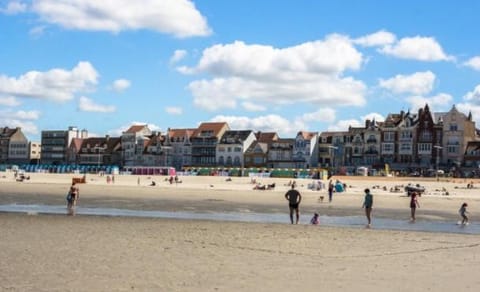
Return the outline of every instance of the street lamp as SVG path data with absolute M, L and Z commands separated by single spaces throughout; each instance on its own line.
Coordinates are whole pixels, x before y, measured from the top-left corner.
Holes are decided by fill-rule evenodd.
M 434 147 L 436 150 L 436 180 L 439 181 L 438 175 L 439 167 L 439 155 L 442 148 L 443 150 L 443 147 L 438 145 L 435 145 Z
M 339 149 L 338 148 L 338 147 L 331 145 L 328 146 L 328 147 L 330 150 L 330 158 L 332 165 L 333 174 L 331 175 L 335 174 L 335 150 Z

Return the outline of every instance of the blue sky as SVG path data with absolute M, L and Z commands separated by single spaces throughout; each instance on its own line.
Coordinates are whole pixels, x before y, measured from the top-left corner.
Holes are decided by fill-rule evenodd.
M 299 130 L 316 131 L 343 130 L 362 124 L 366 118 L 381 120 L 388 114 L 406 110 L 414 111 L 428 103 L 432 111 L 447 111 L 454 105 L 465 114 L 471 111 L 478 124 L 480 120 L 480 29 L 477 16 L 480 9 L 480 1 L 374 1 L 252 0 L 232 1 L 214 0 L 198 1 L 178 0 L 108 1 L 86 0 L 0 0 L 0 126 L 21 127 L 29 139 L 39 140 L 41 130 L 66 129 L 69 125 L 88 130 L 93 135 L 119 135 L 131 125 L 138 123 L 149 124 L 151 129 L 165 131 L 169 128 L 193 128 L 203 121 L 227 121 L 232 129 L 247 129 L 278 132 L 282 138 L 293 137 Z

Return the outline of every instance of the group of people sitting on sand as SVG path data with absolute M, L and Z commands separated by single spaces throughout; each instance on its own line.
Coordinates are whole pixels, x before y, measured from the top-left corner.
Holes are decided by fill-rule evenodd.
M 275 183 L 265 185 L 260 183 L 258 183 L 252 188 L 255 190 L 273 190 L 275 187 Z

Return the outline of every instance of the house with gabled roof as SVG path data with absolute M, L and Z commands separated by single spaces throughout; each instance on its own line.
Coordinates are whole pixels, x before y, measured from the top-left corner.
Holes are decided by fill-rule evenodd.
M 152 132 L 147 125 L 134 125 L 122 133 L 121 137 L 122 155 L 122 165 L 126 166 L 130 166 L 141 165 L 143 159 L 142 158 L 145 146 L 146 146 L 145 141 L 148 140 L 148 136 L 152 134 Z
M 268 154 L 269 144 L 265 142 L 260 142 L 255 140 L 246 150 L 244 154 L 244 161 L 245 159 L 244 166 L 246 168 L 266 168 L 267 166 Z
M 245 150 L 244 157 L 245 165 L 243 165 L 247 168 L 267 168 L 268 154 L 269 147 L 273 142 L 278 140 L 280 138 L 276 132 L 263 132 L 259 131 L 255 133 L 255 139 L 249 147 Z
M 292 158 L 293 156 L 293 149 L 295 142 L 294 138 L 280 138 L 270 143 L 268 151 L 268 159 L 267 164 L 269 168 L 295 168 L 295 166 Z
M 165 143 L 171 148 L 170 153 L 171 159 L 171 164 L 176 170 L 180 170 L 184 168 L 192 165 L 192 147 L 191 138 L 196 129 L 192 128 L 186 128 L 184 129 L 168 129 Z
M 204 122 L 206 123 L 201 123 L 199 127 L 194 131 L 191 137 L 192 147 L 192 167 L 216 167 L 216 150 L 217 144 L 220 140 L 224 133 L 228 130 L 230 130 L 229 125 L 225 122 Z
M 329 131 L 320 133 L 318 140 L 318 154 L 319 166 L 324 167 L 331 167 L 335 164 L 344 166 L 352 165 L 351 140 L 350 132 L 344 131 Z
M 87 138 L 72 138 L 72 139 L 68 148 L 67 153 L 67 164 L 80 164 L 80 156 L 83 140 Z
M 77 158 L 78 164 L 87 165 L 95 165 L 99 166 L 106 165 L 120 165 L 122 156 L 121 147 L 121 137 L 110 137 L 108 134 L 104 137 L 93 137 L 89 138 L 81 139 L 81 145 L 79 153 Z M 77 147 L 72 142 L 71 147 Z
M 141 166 L 169 166 L 171 161 L 170 161 L 168 153 L 170 149 L 165 146 L 165 135 L 160 134 L 162 132 L 152 131 L 151 135 L 141 137 L 144 147 L 143 152 L 136 165 Z
M 293 152 L 292 156 L 295 168 L 306 169 L 318 166 L 318 133 L 316 132 L 301 131 L 296 134 L 295 141 L 293 148 Z
M 452 167 L 459 168 L 463 163 L 468 142 L 478 140 L 477 136 L 475 123 L 473 120 L 471 112 L 467 115 L 461 112 L 460 113 L 454 104 L 451 109 L 446 114 L 442 116 L 442 129 L 443 135 L 442 139 L 441 160 L 441 164 L 445 165 L 448 169 Z
M 0 163 L 28 163 L 29 157 L 28 145 L 28 141 L 22 131 L 20 127 L 12 128 L 4 127 L 0 129 Z
M 251 130 L 228 130 L 222 135 L 221 139 L 217 142 L 216 155 L 217 165 L 220 167 L 244 167 L 244 153 L 256 139 L 254 132 Z

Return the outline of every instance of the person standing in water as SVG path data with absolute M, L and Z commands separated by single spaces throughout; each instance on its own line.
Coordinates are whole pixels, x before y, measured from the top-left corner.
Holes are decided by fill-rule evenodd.
M 461 208 L 459 210 L 459 214 L 461 215 L 462 219 L 461 224 L 464 225 L 468 225 L 468 221 L 469 221 L 468 217 L 465 215 L 468 214 L 467 209 L 468 205 L 467 203 L 463 203 L 461 206 Z
M 301 195 L 296 189 L 295 191 L 295 186 L 296 185 L 292 184 L 291 188 L 285 195 L 286 200 L 290 201 L 289 202 L 290 216 L 291 224 L 294 224 L 293 215 L 294 210 L 296 213 L 296 224 L 298 224 L 299 220 L 299 205 L 302 199 Z
M 77 203 L 79 196 L 79 188 L 77 187 L 75 182 L 72 182 L 72 184 L 70 187 L 69 192 L 67 196 L 67 208 L 69 212 L 69 214 L 73 214 L 74 209 Z
M 420 208 L 420 205 L 418 201 L 418 194 L 416 191 L 412 191 L 410 195 L 410 200 L 411 218 L 411 222 L 415 222 L 416 218 L 415 217 L 416 209 L 417 207 Z
M 373 205 L 373 195 L 371 194 L 369 189 L 368 188 L 364 190 L 365 194 L 363 206 L 364 209 L 365 207 L 365 212 L 367 219 L 368 223 L 367 224 L 367 228 L 370 228 L 371 224 L 371 213 Z

